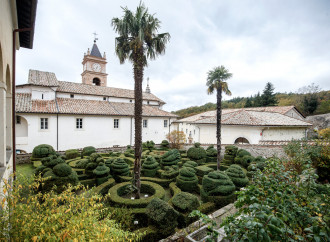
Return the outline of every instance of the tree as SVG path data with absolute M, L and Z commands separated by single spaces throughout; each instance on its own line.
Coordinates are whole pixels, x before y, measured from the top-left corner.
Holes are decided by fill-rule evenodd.
M 135 120 L 135 151 L 134 174 L 134 184 L 137 188 L 136 198 L 140 198 L 140 182 L 141 164 L 142 142 L 142 85 L 144 69 L 147 65 L 147 59 L 154 59 L 159 55 L 165 53 L 165 44 L 169 41 L 170 37 L 169 33 L 157 34 L 161 22 L 153 15 L 149 14 L 147 9 L 141 1 L 134 14 L 127 7 L 123 8 L 124 14 L 121 19 L 117 18 L 112 18 L 112 25 L 114 29 L 120 36 L 116 37 L 115 50 L 121 64 L 128 60 L 133 63 L 133 69 L 135 86 L 134 90 L 135 100 L 134 114 Z
M 264 90 L 262 95 L 261 96 L 262 106 L 276 106 L 278 102 L 276 97 L 274 93 L 274 87 L 272 83 L 268 82 L 267 83 Z
M 313 114 L 318 107 L 320 103 L 319 98 L 319 94 L 321 90 L 319 86 L 312 83 L 312 84 L 298 89 L 298 93 L 303 94 L 302 105 L 304 107 L 302 107 L 305 114 L 309 115 Z
M 251 100 L 252 98 L 253 97 L 249 98 L 251 97 L 247 97 L 244 107 L 246 108 L 254 106 L 253 105 Z
M 184 132 L 183 131 L 173 130 L 171 133 L 167 134 L 166 138 L 168 139 L 171 145 L 171 148 L 180 149 L 185 142 L 186 140 L 186 136 Z
M 260 94 L 260 92 L 258 92 L 254 97 L 253 105 L 254 107 L 258 107 L 262 106 L 262 100 Z
M 221 142 L 221 116 L 222 108 L 221 104 L 222 98 L 222 92 L 223 92 L 228 95 L 232 95 L 229 89 L 228 88 L 228 83 L 225 81 L 232 77 L 232 73 L 229 73 L 228 69 L 227 69 L 223 66 L 219 66 L 221 67 L 216 67 L 212 70 L 208 72 L 207 80 L 206 84 L 208 88 L 207 90 L 208 94 L 212 94 L 216 89 L 217 95 L 217 130 L 216 134 L 217 138 L 217 169 L 220 170 L 220 162 Z

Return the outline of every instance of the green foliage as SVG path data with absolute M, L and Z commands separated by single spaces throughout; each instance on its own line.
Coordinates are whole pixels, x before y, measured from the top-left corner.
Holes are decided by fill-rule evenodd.
M 73 159 L 80 156 L 80 154 L 78 150 L 76 149 L 70 149 L 65 151 L 65 156 L 66 160 Z
M 177 194 L 172 198 L 172 202 L 173 204 L 175 209 L 180 212 L 187 213 L 185 212 L 190 212 L 193 210 L 197 209 L 200 205 L 198 198 L 194 195 L 186 192 L 181 192 Z
M 241 158 L 240 159 L 240 164 L 245 168 L 246 168 L 254 161 L 254 157 L 249 155 L 246 155 Z
M 194 168 L 198 166 L 198 164 L 196 162 L 188 160 L 189 161 L 186 161 L 183 165 L 183 167 L 189 167 L 194 169 Z
M 200 212 L 202 211 L 196 210 L 195 210 L 191 212 L 190 217 L 197 217 L 202 220 L 202 223 L 207 225 L 207 231 L 208 239 L 207 237 L 206 241 L 209 242 L 217 241 L 219 234 L 220 233 L 216 231 L 215 228 L 217 225 L 218 224 L 207 215 Z
M 88 147 L 84 147 L 81 153 L 81 158 L 83 158 L 85 156 L 90 156 L 91 154 L 96 152 L 96 151 L 95 147 L 91 146 L 86 146 Z
M 205 192 L 207 196 L 219 196 L 217 195 L 224 196 L 231 195 L 235 190 L 235 186 L 231 180 L 225 172 L 221 171 L 213 171 L 203 177 L 202 184 L 202 188 L 204 192 Z
M 196 168 L 195 166 L 196 172 L 196 174 L 201 177 L 204 177 L 202 176 L 206 175 L 211 172 L 215 170 L 214 169 L 210 167 L 206 166 L 197 166 Z
M 129 171 L 129 167 L 127 163 L 122 159 L 121 158 L 117 158 L 111 163 L 110 168 L 111 166 L 111 174 L 115 176 L 115 180 L 117 176 L 128 176 L 130 172 Z
M 195 174 L 196 171 L 192 168 L 186 167 L 180 170 L 179 175 L 176 179 L 176 183 L 179 188 L 183 191 L 187 192 L 191 192 L 195 191 L 198 185 L 198 179 L 196 175 Z
M 165 171 L 161 172 L 161 178 L 166 179 L 171 179 L 177 177 L 179 173 L 179 169 L 178 166 L 172 165 L 174 166 L 165 166 L 164 170 Z
M 238 147 L 237 147 L 233 145 L 229 145 L 225 147 L 225 152 L 223 162 L 228 165 L 229 165 L 233 164 L 238 151 Z
M 163 167 L 168 166 L 177 165 L 180 160 L 181 157 L 179 151 L 176 149 L 172 149 L 164 154 L 161 159 L 161 164 Z
M 263 172 L 257 171 L 255 175 L 253 184 L 240 191 L 235 206 L 239 209 L 236 214 L 227 218 L 223 224 L 224 228 L 229 240 L 234 241 L 240 240 L 245 241 L 329 241 L 330 230 L 328 226 L 330 222 L 330 203 L 329 196 L 315 193 L 314 189 L 315 183 L 315 175 L 310 167 L 306 167 L 303 171 L 303 181 L 296 171 L 288 171 L 282 163 L 282 161 L 277 159 L 271 159 L 266 162 L 267 166 Z M 241 218 L 237 219 L 238 215 Z
M 170 148 L 169 147 L 169 143 L 168 140 L 162 140 L 161 145 L 160 143 L 161 147 L 161 148 L 166 149 Z
M 98 177 L 103 177 L 108 176 L 110 172 L 110 168 L 104 165 L 106 164 L 102 163 L 99 163 L 97 167 L 93 170 L 93 174 Z
M 317 131 L 318 133 L 318 137 L 321 139 L 330 139 L 330 127 Z
M 55 152 L 54 148 L 50 145 L 44 144 L 42 144 L 35 147 L 34 148 L 32 152 L 32 158 L 41 158 L 46 157 L 52 154 L 55 154 Z
M 178 212 L 173 209 L 169 204 L 162 200 L 158 198 L 154 198 L 149 204 L 146 209 L 147 214 L 151 224 L 155 225 L 163 235 L 168 235 L 174 232 L 174 230 L 177 226 L 178 225 L 177 220 L 178 216 Z
M 122 241 L 137 240 L 142 235 L 126 231 L 120 224 L 115 221 L 118 216 L 115 214 L 113 209 L 108 210 L 105 217 L 104 214 L 105 207 L 102 201 L 102 197 L 96 195 L 89 197 L 82 195 L 77 195 L 76 191 L 80 189 L 83 195 L 86 191 L 82 186 L 74 187 L 70 187 L 62 193 L 58 194 L 53 190 L 48 193 L 34 193 L 41 185 L 46 180 L 40 179 L 32 184 L 26 185 L 22 183 L 15 182 L 11 187 L 8 182 L 4 180 L 6 192 L 2 196 L 0 200 L 0 236 L 0 241 L 108 241 L 112 240 L 117 241 Z M 131 217 L 121 213 L 122 220 L 132 221 Z M 21 190 L 27 188 L 24 186 L 28 186 L 26 191 L 30 192 L 22 197 Z
M 239 188 L 244 187 L 248 184 L 249 181 L 242 169 L 239 165 L 234 165 L 236 164 L 232 165 L 225 171 L 229 178 L 231 179 L 235 186 Z
M 205 158 L 206 158 L 206 152 L 202 147 L 201 148 L 199 143 L 195 143 L 194 147 L 189 148 L 187 152 L 188 159 L 189 158 L 193 160 L 199 160 Z
M 72 169 L 68 164 L 64 163 L 61 163 L 54 166 L 53 171 L 55 174 L 56 175 L 60 177 L 65 177 L 70 175 L 73 171 Z
M 276 106 L 278 103 L 278 101 L 275 94 L 274 93 L 274 87 L 272 83 L 268 82 L 267 83 L 265 87 L 262 95 L 261 96 L 262 106 Z
M 97 163 L 93 162 L 88 162 L 88 164 L 86 166 L 85 170 L 85 174 L 89 176 L 93 176 L 93 172 L 96 167 L 97 167 Z
M 83 159 L 79 160 L 76 164 L 76 168 L 85 169 L 87 165 L 89 162 L 89 160 L 87 159 Z
M 152 151 L 154 149 L 155 143 L 152 141 L 147 141 L 142 144 L 143 148 L 145 148 L 149 150 L 150 151 Z
M 211 145 L 206 149 L 206 153 L 207 157 L 217 157 L 217 150 L 213 147 L 215 146 Z
M 159 164 L 152 156 L 147 156 L 146 160 L 143 162 L 141 172 L 143 176 L 152 177 L 156 176 L 158 168 L 159 169 L 160 169 Z
M 104 160 L 102 156 L 100 155 L 102 154 L 96 153 L 92 153 L 88 158 L 89 162 L 97 163 L 98 164 L 101 162 L 105 163 L 104 162 Z
M 66 162 L 62 159 L 62 158 L 55 154 L 53 155 L 51 155 L 47 157 L 41 159 L 42 164 L 47 167 L 52 168 L 58 164 Z

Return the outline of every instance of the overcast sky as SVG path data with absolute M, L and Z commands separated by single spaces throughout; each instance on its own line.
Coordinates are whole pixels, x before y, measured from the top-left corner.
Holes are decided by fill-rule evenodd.
M 299 88 L 313 82 L 325 90 L 330 90 L 330 0 L 238 0 L 165 0 L 145 0 L 144 2 L 150 13 L 154 14 L 162 23 L 160 33 L 169 32 L 171 36 L 170 42 L 167 46 L 165 54 L 150 62 L 145 71 L 145 76 L 150 78 L 151 92 L 167 102 L 163 109 L 171 111 L 215 101 L 215 95 L 207 95 L 205 83 L 207 72 L 217 66 L 223 65 L 234 75 L 229 81 L 229 87 L 234 97 L 251 95 L 262 90 L 268 80 L 274 84 L 276 92 L 295 92 Z M 54 72 L 60 81 L 81 82 L 83 53 L 92 47 L 94 37 L 92 33 L 96 31 L 98 39 L 97 44 L 101 53 L 106 52 L 107 60 L 108 86 L 133 89 L 134 83 L 131 62 L 120 65 L 115 53 L 115 39 L 117 35 L 110 24 L 112 18 L 123 16 L 122 6 L 135 11 L 139 0 L 48 0 L 38 1 L 34 41 L 34 48 L 30 50 L 22 48 L 17 54 L 17 84 L 27 83 L 28 69 Z M 146 80 L 142 86 L 146 87 Z

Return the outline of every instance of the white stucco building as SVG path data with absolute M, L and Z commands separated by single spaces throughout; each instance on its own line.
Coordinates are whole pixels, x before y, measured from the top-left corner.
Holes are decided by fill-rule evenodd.
M 106 57 L 101 55 L 94 40 L 93 48 L 84 55 L 82 79 L 81 83 L 59 81 L 54 73 L 30 70 L 27 84 L 16 86 L 16 93 L 16 140 L 17 148 L 30 153 L 37 144 L 50 144 L 57 150 L 64 150 L 74 148 L 80 148 L 91 145 L 98 148 L 109 147 L 116 145 L 134 145 L 134 90 L 107 87 Z M 170 131 L 170 124 L 176 119 L 176 115 L 162 110 L 163 101 L 151 93 L 148 85 L 146 90 L 143 94 L 143 122 L 142 135 L 143 141 L 152 140 L 156 143 L 160 143 Z
M 289 141 L 293 139 L 298 139 L 305 138 L 307 129 L 312 125 L 304 121 L 305 117 L 293 106 L 283 106 L 281 107 L 260 107 L 254 108 L 226 109 L 222 110 L 222 117 L 221 140 L 222 144 L 248 143 L 251 144 L 267 144 L 276 142 Z M 203 113 L 175 121 L 173 129 L 176 129 L 185 133 L 187 138 L 187 142 L 199 142 L 203 144 L 216 144 L 216 111 L 209 111 Z

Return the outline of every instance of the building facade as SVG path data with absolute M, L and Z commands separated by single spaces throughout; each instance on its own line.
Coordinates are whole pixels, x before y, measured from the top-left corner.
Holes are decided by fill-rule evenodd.
M 254 108 L 226 109 L 222 110 L 222 116 L 221 139 L 222 144 L 233 144 L 237 143 L 254 144 L 259 144 L 275 142 L 289 141 L 293 139 L 301 139 L 306 137 L 306 133 L 311 124 L 305 121 L 305 117 L 293 106 L 287 106 L 283 107 L 260 107 Z M 203 144 L 216 144 L 216 111 L 210 111 L 175 121 L 173 129 L 176 129 L 185 133 L 187 138 L 186 142 L 190 143 L 199 142 Z
M 102 148 L 115 146 L 134 145 L 134 90 L 107 87 L 106 59 L 105 52 L 102 56 L 94 40 L 94 46 L 84 54 L 82 78 L 82 83 L 59 81 L 54 73 L 30 70 L 27 84 L 16 86 L 16 108 L 17 112 L 16 121 L 16 138 L 17 148 L 30 153 L 36 145 L 47 144 L 51 145 L 57 150 L 65 150 L 73 148 L 82 148 L 86 146 L 93 146 L 97 148 Z M 177 116 L 161 109 L 165 102 L 151 93 L 149 85 L 143 95 L 143 118 L 142 137 L 143 141 L 152 140 L 156 143 L 160 143 L 170 131 L 170 126 Z

